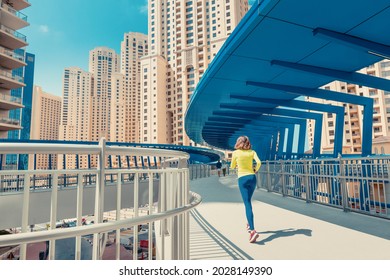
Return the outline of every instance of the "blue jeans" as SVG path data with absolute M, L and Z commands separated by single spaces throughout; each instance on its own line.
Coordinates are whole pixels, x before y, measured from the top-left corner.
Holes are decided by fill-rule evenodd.
M 253 194 L 256 187 L 256 176 L 254 175 L 247 175 L 238 178 L 238 183 L 240 191 L 245 207 L 246 216 L 249 226 L 250 230 L 254 230 L 254 217 L 252 209 L 251 199 Z

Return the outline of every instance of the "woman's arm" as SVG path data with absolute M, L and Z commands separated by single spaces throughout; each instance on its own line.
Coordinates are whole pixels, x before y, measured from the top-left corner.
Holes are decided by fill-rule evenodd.
M 233 152 L 232 156 L 232 160 L 230 166 L 231 169 L 235 169 L 237 165 L 237 158 L 234 152 Z
M 254 151 L 253 150 L 254 154 L 254 159 L 256 162 L 255 172 L 259 172 L 257 171 L 259 170 L 261 166 L 261 162 L 256 152 Z

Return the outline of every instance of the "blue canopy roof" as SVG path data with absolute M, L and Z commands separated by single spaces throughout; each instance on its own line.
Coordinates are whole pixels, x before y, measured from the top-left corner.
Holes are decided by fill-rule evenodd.
M 354 72 L 390 56 L 390 38 L 388 31 L 390 24 L 390 0 L 367 1 L 341 0 L 316 1 L 310 0 L 265 0 L 256 2 L 227 40 L 202 77 L 195 90 L 186 113 L 185 122 L 186 133 L 195 142 L 209 145 L 224 149 L 232 149 L 237 137 L 244 134 L 250 136 L 256 150 L 264 150 L 264 145 L 275 151 L 263 152 L 263 158 L 273 158 L 277 151 L 277 142 L 284 143 L 284 131 L 293 125 L 300 125 L 301 137 L 304 137 L 305 129 L 302 120 L 315 119 L 317 124 L 322 126 L 319 116 L 324 112 L 330 111 L 336 114 L 344 114 L 336 108 L 323 107 L 313 104 L 308 108 L 294 100 L 300 96 L 310 96 L 364 106 L 365 119 L 363 141 L 363 154 L 371 154 L 372 128 L 372 101 L 368 98 L 326 90 L 318 90 L 319 87 L 336 80 L 390 91 L 390 80 Z M 341 152 L 343 128 L 343 122 L 341 116 L 336 130 L 335 153 Z M 319 129 L 314 149 L 318 153 L 321 134 Z M 308 109 L 319 113 L 306 114 Z M 298 149 L 303 153 L 301 145 Z

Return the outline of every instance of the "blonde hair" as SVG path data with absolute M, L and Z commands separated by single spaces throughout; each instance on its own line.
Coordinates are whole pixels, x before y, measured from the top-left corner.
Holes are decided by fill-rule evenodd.
M 246 136 L 239 136 L 234 147 L 236 149 L 246 150 L 250 150 L 251 148 L 251 144 L 248 137 Z

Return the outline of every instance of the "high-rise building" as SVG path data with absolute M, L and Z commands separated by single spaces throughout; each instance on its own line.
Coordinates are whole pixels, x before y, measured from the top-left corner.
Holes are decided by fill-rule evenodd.
M 141 60 L 141 142 L 158 143 L 170 143 L 189 146 L 190 142 L 184 131 L 184 115 L 188 104 L 195 87 L 215 55 L 236 26 L 248 10 L 248 0 L 211 0 L 195 1 L 149 0 L 148 7 L 149 15 L 149 55 Z
M 11 98 L 23 100 L 22 101 L 23 108 L 12 110 L 9 113 L 9 118 L 20 121 L 22 127 L 21 130 L 12 130 L 8 131 L 8 139 L 17 140 L 26 140 L 30 139 L 31 116 L 32 100 L 34 77 L 34 73 L 35 55 L 25 52 L 24 49 L 19 49 L 14 51 L 22 58 L 23 56 L 26 64 L 25 66 L 12 71 L 14 75 L 24 76 L 24 80 L 25 86 L 21 88 L 11 89 Z M 28 155 L 26 154 L 20 155 L 10 154 L 6 156 L 5 164 L 7 169 L 13 169 L 26 170 L 28 167 Z
M 21 111 L 21 120 L 22 128 L 20 131 L 18 139 L 25 140 L 30 139 L 31 123 L 32 113 L 32 105 L 33 93 L 34 79 L 35 59 L 35 55 L 30 53 L 26 52 L 25 57 L 25 61 L 27 65 L 24 68 L 24 81 L 26 85 L 23 89 L 23 96 L 22 100 L 24 108 Z M 19 154 L 18 157 L 18 170 L 24 170 L 28 169 L 28 154 Z
M 351 84 L 339 81 L 335 81 L 324 86 L 324 89 L 373 98 L 374 103 L 373 107 L 374 111 L 373 118 L 373 139 L 390 136 L 390 92 L 358 85 Z M 325 103 L 340 106 L 344 106 L 345 111 L 344 120 L 343 153 L 361 153 L 362 149 L 363 117 L 363 107 L 355 104 L 348 104 L 339 102 L 327 101 L 306 96 L 306 100 L 319 103 Z M 323 115 L 323 121 L 321 151 L 323 153 L 332 152 L 334 147 L 335 125 L 335 114 L 328 113 Z M 365 74 L 390 79 L 390 60 L 384 60 L 363 69 L 358 72 Z M 308 123 L 308 133 L 309 147 L 313 147 L 313 139 L 315 124 L 311 119 Z M 381 153 L 381 151 L 373 149 L 373 153 Z
M 112 75 L 111 108 L 111 112 L 110 116 L 111 124 L 110 141 L 117 142 L 131 142 L 140 143 L 140 101 L 141 97 L 140 86 L 140 58 L 148 53 L 147 35 L 132 32 L 124 34 L 124 39 L 121 43 L 121 54 L 120 73 L 116 73 Z
M 93 74 L 85 71 L 77 67 L 70 67 L 64 69 L 63 84 L 63 88 L 61 124 L 60 128 L 59 137 L 60 140 L 86 141 L 91 141 L 91 124 L 92 120 L 91 115 L 91 111 L 92 95 L 94 84 Z M 66 159 L 60 158 L 59 168 L 65 168 L 72 169 L 76 167 L 76 155 L 68 155 Z M 87 156 L 81 155 L 79 159 L 79 168 L 87 168 Z M 66 166 L 62 166 L 64 162 Z
M 62 101 L 61 97 L 44 92 L 40 86 L 34 86 L 33 99 L 33 106 L 31 124 L 31 139 L 40 140 L 59 140 L 59 129 L 61 117 L 61 113 Z M 46 169 L 55 168 L 57 165 L 57 155 L 52 156 L 47 154 L 41 155 L 37 154 L 35 160 L 35 164 L 33 157 L 30 157 L 29 165 L 29 169 Z
M 93 74 L 94 80 L 94 88 L 92 98 L 92 106 L 91 141 L 99 141 L 100 137 L 105 137 L 106 139 L 110 139 L 110 120 L 112 92 L 112 75 L 117 72 L 119 72 L 119 57 L 114 50 L 104 47 L 98 47 L 90 51 L 89 58 L 89 72 Z
M 32 103 L 33 95 L 34 79 L 35 59 L 35 55 L 30 53 L 26 52 L 25 57 L 25 61 L 27 65 L 24 68 L 24 81 L 26 85 L 23 89 L 23 103 L 24 108 L 22 110 L 21 114 L 21 118 L 22 130 L 20 131 L 20 135 L 19 139 L 27 140 L 30 139 L 31 120 L 32 112 Z
M 25 85 L 23 77 L 23 67 L 26 66 L 24 55 L 24 48 L 28 45 L 26 41 L 26 36 L 16 31 L 29 25 L 27 21 L 27 16 L 20 11 L 30 6 L 30 2 L 23 0 L 8 0 L 6 1 L 1 1 L 0 14 L 0 102 L 0 138 L 8 138 L 8 131 L 19 130 L 22 128 L 20 121 L 20 110 L 16 110 L 23 107 L 22 102 L 22 89 Z

